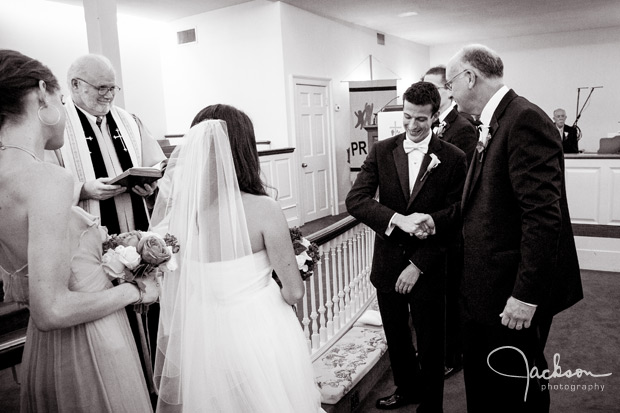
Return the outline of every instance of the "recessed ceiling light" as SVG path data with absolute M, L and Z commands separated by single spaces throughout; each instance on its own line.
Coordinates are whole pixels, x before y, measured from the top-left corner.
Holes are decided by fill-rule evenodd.
M 408 17 L 418 15 L 418 13 L 417 12 L 409 11 L 411 12 L 407 12 L 399 14 L 398 17 Z

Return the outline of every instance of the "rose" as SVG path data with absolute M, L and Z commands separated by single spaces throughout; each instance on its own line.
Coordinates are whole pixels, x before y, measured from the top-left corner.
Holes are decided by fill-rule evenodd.
M 299 271 L 307 272 L 309 268 L 308 267 L 307 262 L 311 260 L 310 256 L 305 251 L 296 256 L 296 259 Z
M 139 231 L 132 231 L 124 233 L 118 234 L 116 237 L 118 244 L 126 247 L 130 246 L 137 247 L 140 240 L 142 236 Z
M 297 255 L 305 251 L 309 248 L 311 244 L 307 239 L 303 237 L 299 239 L 294 241 L 293 244 L 295 254 Z
M 133 271 L 140 264 L 141 258 L 140 254 L 138 254 L 136 248 L 132 246 L 125 247 L 120 244 L 115 250 L 119 255 L 119 259 L 129 270 Z
M 108 275 L 114 278 L 129 279 L 127 270 L 132 271 L 140 264 L 141 258 L 134 246 L 126 247 L 120 245 L 113 249 L 108 250 L 102 257 L 102 266 Z
M 139 242 L 137 249 L 144 261 L 145 262 L 156 266 L 167 262 L 171 259 L 172 253 L 172 249 L 167 246 L 163 238 L 157 234 L 149 232 L 144 232 Z
M 125 278 L 125 271 L 126 267 L 124 263 L 120 259 L 120 253 L 112 249 L 110 249 L 103 255 L 102 260 L 102 266 L 105 272 L 110 276 L 114 278 Z

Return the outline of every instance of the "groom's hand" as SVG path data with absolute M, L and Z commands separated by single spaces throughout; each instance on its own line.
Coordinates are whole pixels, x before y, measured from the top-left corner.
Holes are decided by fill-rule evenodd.
M 407 294 L 412 290 L 420 276 L 421 272 L 413 263 L 410 263 L 401 273 L 399 277 L 396 282 L 395 291 L 401 294 Z
M 429 235 L 433 235 L 435 232 L 435 225 L 431 215 L 420 213 L 414 213 L 406 216 L 399 214 L 396 215 L 392 223 L 403 231 L 413 236 L 414 235 L 420 239 L 424 239 Z

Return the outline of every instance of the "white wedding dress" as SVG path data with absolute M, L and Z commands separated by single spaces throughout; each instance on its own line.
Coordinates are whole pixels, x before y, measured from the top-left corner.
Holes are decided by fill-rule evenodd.
M 178 270 L 164 275 L 162 280 L 161 309 L 155 375 L 159 390 L 158 412 L 294 413 L 321 413 L 320 395 L 315 382 L 307 344 L 301 327 L 290 305 L 286 303 L 271 276 L 272 268 L 266 250 L 252 253 L 244 214 L 225 128 L 219 121 L 206 121 L 193 127 L 185 138 L 184 148 L 179 148 L 160 186 L 160 193 L 155 210 L 152 230 L 177 236 L 181 247 Z

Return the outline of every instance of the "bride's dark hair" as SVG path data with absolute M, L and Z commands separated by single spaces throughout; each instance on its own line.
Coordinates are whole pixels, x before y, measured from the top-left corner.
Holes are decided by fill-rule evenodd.
M 208 106 L 201 110 L 194 118 L 191 127 L 205 120 L 213 119 L 222 120 L 226 122 L 228 134 L 231 146 L 232 154 L 240 190 L 244 192 L 256 195 L 268 195 L 264 185 L 260 177 L 261 172 L 254 130 L 251 119 L 242 111 L 231 106 L 222 104 L 218 104 Z

